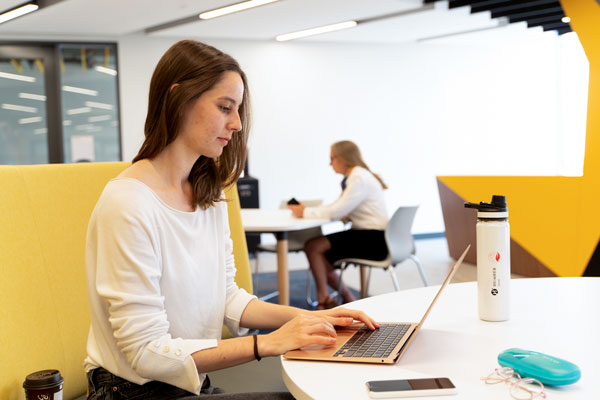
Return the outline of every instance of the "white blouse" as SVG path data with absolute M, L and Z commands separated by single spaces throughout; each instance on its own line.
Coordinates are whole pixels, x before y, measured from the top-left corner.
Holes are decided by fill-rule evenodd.
M 348 217 L 352 222 L 352 229 L 363 229 L 384 230 L 388 221 L 387 210 L 382 187 L 380 183 L 371 172 L 364 168 L 357 166 L 353 168 L 346 181 L 346 187 L 339 198 L 333 203 L 327 205 L 316 207 L 307 207 L 304 211 L 304 218 L 320 218 L 336 220 Z
M 221 201 L 209 209 L 186 212 L 171 208 L 159 198 L 154 191 L 140 181 L 129 178 L 117 178 L 107 184 L 91 216 L 87 234 L 86 263 L 91 323 L 87 346 L 88 356 L 84 363 L 86 372 L 101 366 L 116 375 L 137 384 L 158 380 L 199 395 L 206 374 L 199 374 L 191 354 L 199 350 L 216 347 L 224 323 L 234 335 L 246 334 L 247 330 L 239 327 L 241 316 L 248 303 L 255 297 L 238 287 L 234 280 L 236 272 L 232 250 L 226 203 Z

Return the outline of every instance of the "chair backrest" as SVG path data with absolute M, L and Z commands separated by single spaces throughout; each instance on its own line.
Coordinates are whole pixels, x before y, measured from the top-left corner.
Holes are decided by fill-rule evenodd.
M 415 206 L 402 206 L 397 209 L 391 218 L 385 230 L 385 239 L 392 258 L 392 262 L 396 264 L 403 261 L 415 252 L 414 240 L 411 231 L 414 218 L 419 205 Z
M 227 201 L 229 222 L 231 238 L 233 242 L 233 252 L 236 269 L 235 281 L 239 287 L 244 289 L 249 293 L 253 293 L 251 270 L 245 234 L 242 223 L 241 216 L 241 209 L 237 186 L 234 184 L 225 190 Z
M 0 166 L 0 399 L 15 400 L 24 398 L 23 381 L 29 373 L 45 369 L 59 369 L 64 378 L 64 398 L 69 399 L 85 394 L 87 385 L 83 365 L 90 322 L 86 291 L 85 242 L 88 222 L 92 211 L 106 183 L 131 164 L 124 162 L 109 163 L 56 164 L 27 166 Z M 240 205 L 236 189 L 234 185 L 226 191 L 229 220 L 237 270 L 236 283 L 252 293 L 252 284 L 246 244 L 240 214 Z
M 83 365 L 90 322 L 86 291 L 86 280 L 84 260 L 86 231 L 91 212 L 106 183 L 130 164 L 129 163 L 93 163 L 20 166 L 0 166 L 0 265 L 0 390 L 0 399 L 24 399 L 23 381 L 29 373 L 45 369 L 59 369 L 64 379 L 64 399 L 70 399 L 85 393 L 87 385 Z

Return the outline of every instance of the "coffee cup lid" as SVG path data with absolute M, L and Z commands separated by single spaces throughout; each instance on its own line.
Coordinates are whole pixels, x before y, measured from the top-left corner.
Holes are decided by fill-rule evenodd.
M 43 370 L 32 373 L 27 376 L 25 381 L 22 386 L 27 389 L 40 389 L 62 384 L 64 381 L 59 371 L 55 369 L 49 369 L 47 370 Z

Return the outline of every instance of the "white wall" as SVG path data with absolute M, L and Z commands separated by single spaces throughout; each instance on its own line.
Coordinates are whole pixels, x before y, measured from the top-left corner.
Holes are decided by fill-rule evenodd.
M 250 174 L 260 180 L 260 207 L 276 208 L 281 200 L 294 196 L 300 199 L 323 198 L 327 203 L 339 195 L 339 177 L 328 167 L 330 143 L 349 138 L 360 146 L 367 164 L 388 183 L 387 200 L 390 213 L 401 204 L 421 204 L 413 229 L 415 233 L 444 231 L 435 175 L 556 175 L 581 174 L 587 91 L 587 62 L 576 35 L 532 34 L 497 42 L 475 42 L 458 39 L 398 45 L 365 45 L 220 41 L 207 41 L 238 59 L 248 76 L 253 104 L 253 127 L 250 139 Z M 120 86 L 124 159 L 132 159 L 142 141 L 149 81 L 155 64 L 163 53 L 175 40 L 132 35 L 119 39 Z

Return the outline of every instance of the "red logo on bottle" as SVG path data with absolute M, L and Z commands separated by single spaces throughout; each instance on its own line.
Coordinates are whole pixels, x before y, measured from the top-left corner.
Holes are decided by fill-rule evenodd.
M 498 263 L 501 257 L 499 252 L 491 252 L 489 253 L 488 254 L 488 260 L 493 263 L 494 262 Z

